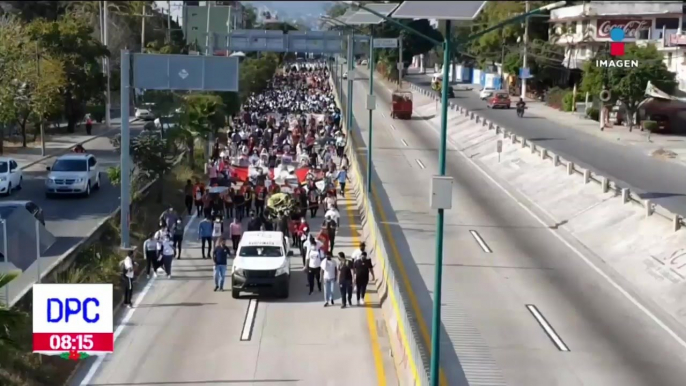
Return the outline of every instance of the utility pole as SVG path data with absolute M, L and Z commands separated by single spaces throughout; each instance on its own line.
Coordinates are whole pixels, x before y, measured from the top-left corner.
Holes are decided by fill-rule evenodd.
M 141 53 L 145 53 L 145 42 L 146 22 L 146 17 L 147 9 L 145 4 L 143 8 L 142 19 L 141 42 Z
M 230 36 L 233 29 L 233 27 L 232 22 L 233 22 L 232 18 L 233 14 L 232 9 L 233 11 L 233 6 L 229 6 L 227 20 L 227 36 L 226 45 L 227 43 L 226 50 L 226 54 L 227 58 L 229 56 Z
M 166 36 L 167 40 L 167 44 L 170 44 L 171 42 L 171 1 L 168 0 L 167 3 L 168 10 L 167 21 L 167 34 Z
M 500 72 L 500 89 L 506 90 L 505 86 L 504 77 L 504 71 L 505 49 L 504 29 L 501 29 L 501 58 L 500 63 L 501 61 Z
M 529 17 L 526 17 L 525 21 L 524 36 L 523 38 L 524 42 L 523 59 L 523 63 L 522 67 L 526 69 L 528 66 L 528 45 L 529 23 Z M 521 83 L 521 96 L 523 99 L 526 95 L 527 89 L 527 78 L 522 76 Z M 525 12 L 530 12 L 530 2 L 526 0 L 525 5 Z M 528 76 L 528 73 L 522 75 Z
M 41 141 L 41 157 L 46 155 L 45 143 L 44 118 L 42 110 L 39 114 L 39 122 Z M 37 88 L 39 83 L 41 78 L 40 59 L 39 43 L 36 40 L 36 65 L 37 81 L 36 86 Z
M 210 23 L 211 5 L 211 1 L 206 1 L 207 6 L 207 10 L 206 27 L 206 44 L 205 55 L 209 56 L 210 52 Z
M 110 72 L 110 62 L 108 57 L 105 57 L 105 71 L 107 82 L 107 86 L 105 95 L 106 99 L 106 109 L 105 114 L 106 126 L 109 128 L 111 125 L 111 102 L 110 83 L 111 79 Z M 103 8 L 103 45 L 109 48 L 108 45 L 108 1 L 104 1 Z M 128 117 L 122 117 L 122 119 L 128 119 Z

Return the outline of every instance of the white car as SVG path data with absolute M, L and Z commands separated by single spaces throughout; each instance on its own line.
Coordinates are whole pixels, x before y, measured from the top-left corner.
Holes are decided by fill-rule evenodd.
M 23 174 L 21 168 L 19 168 L 18 164 L 14 159 L 6 157 L 0 157 L 0 194 L 2 195 L 9 196 L 12 192 L 12 191 L 21 189 L 21 185 L 23 180 Z
M 135 111 L 135 118 L 143 120 L 154 120 L 155 116 L 154 115 L 150 110 L 143 108 L 136 108 Z
M 290 270 L 290 257 L 294 254 L 290 250 L 290 240 L 280 231 L 249 231 L 243 233 L 231 270 L 231 286 L 233 298 L 238 298 L 241 292 L 258 293 L 264 290 L 273 292 L 282 298 L 287 298 L 289 294 Z
M 73 154 L 66 154 L 57 158 L 51 167 L 46 167 L 49 172 L 45 182 L 45 191 L 46 197 L 50 197 L 54 195 L 64 195 L 80 194 L 89 197 L 92 191 L 99 189 L 101 185 L 100 172 L 100 166 L 95 156 L 91 154 L 86 154 L 77 153 Z
M 492 96 L 495 91 L 495 89 L 491 87 L 486 87 L 481 90 L 479 95 L 481 100 L 485 100 Z

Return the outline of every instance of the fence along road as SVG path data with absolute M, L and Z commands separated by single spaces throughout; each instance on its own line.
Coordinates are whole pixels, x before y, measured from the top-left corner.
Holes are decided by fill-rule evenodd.
M 686 371 L 681 364 L 686 356 L 682 347 L 672 339 L 645 313 L 582 260 L 577 253 L 536 220 L 494 182 L 479 172 L 451 145 L 447 157 L 449 174 L 454 178 L 453 209 L 446 212 L 443 312 L 442 368 L 450 385 L 497 385 L 501 384 L 538 386 L 599 384 L 608 385 L 682 385 Z M 398 253 L 388 257 L 404 266 L 408 279 L 402 283 L 418 300 L 416 310 L 422 343 L 428 347 L 430 337 L 431 295 L 428 288 L 433 288 L 435 224 L 435 213 L 429 207 L 430 176 L 437 173 L 438 135 L 417 117 L 407 121 L 389 119 L 390 91 L 379 83 L 374 91 L 379 102 L 374 119 L 374 156 L 376 204 L 385 215 L 388 229 L 387 243 L 394 243 Z M 368 93 L 368 78 L 358 70 L 354 92 L 359 95 Z M 367 135 L 366 120 L 357 120 L 357 143 L 361 145 Z M 367 113 L 361 99 L 354 106 L 357 117 Z M 665 316 L 652 308 L 653 315 Z

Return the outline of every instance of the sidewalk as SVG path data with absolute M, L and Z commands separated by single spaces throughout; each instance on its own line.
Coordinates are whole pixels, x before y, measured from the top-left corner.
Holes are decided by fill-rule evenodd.
M 528 107 L 526 115 L 542 118 L 568 128 L 580 131 L 611 142 L 637 147 L 645 154 L 663 160 L 667 160 L 686 165 L 686 136 L 663 134 L 654 134 L 636 129 L 630 132 L 628 127 L 619 125 L 607 128 L 603 131 L 600 130 L 598 122 L 581 116 L 575 113 L 561 111 L 545 105 L 543 102 L 525 98 Z M 473 87 L 472 93 L 478 94 L 482 88 L 479 84 L 458 84 L 453 85 L 457 89 L 464 86 Z M 425 76 L 429 79 L 434 75 L 433 69 L 427 69 Z M 408 82 L 413 77 L 421 77 L 421 74 L 409 74 Z
M 21 142 L 11 142 L 5 141 L 3 151 L 5 156 L 13 158 L 23 170 L 49 157 L 60 155 L 67 152 L 72 148 L 79 144 L 84 144 L 89 142 L 96 138 L 106 135 L 110 131 L 119 127 L 121 119 L 112 119 L 112 127 L 107 128 L 104 123 L 93 125 L 92 135 L 86 135 L 85 128 L 82 124 L 77 128 L 75 133 L 61 133 L 47 136 L 46 147 L 46 156 L 41 156 L 41 143 L 39 139 L 33 142 L 28 142 L 26 148 L 21 147 Z M 132 116 L 129 122 L 136 120 Z

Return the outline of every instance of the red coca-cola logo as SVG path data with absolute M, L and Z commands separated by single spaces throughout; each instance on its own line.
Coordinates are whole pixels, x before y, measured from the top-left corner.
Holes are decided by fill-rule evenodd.
M 599 19 L 597 22 L 597 37 L 606 38 L 610 37 L 610 31 L 615 28 L 620 28 L 624 30 L 625 36 L 627 38 L 637 38 L 638 31 L 650 29 L 652 25 L 652 20 L 623 20 L 615 19 L 605 20 Z

